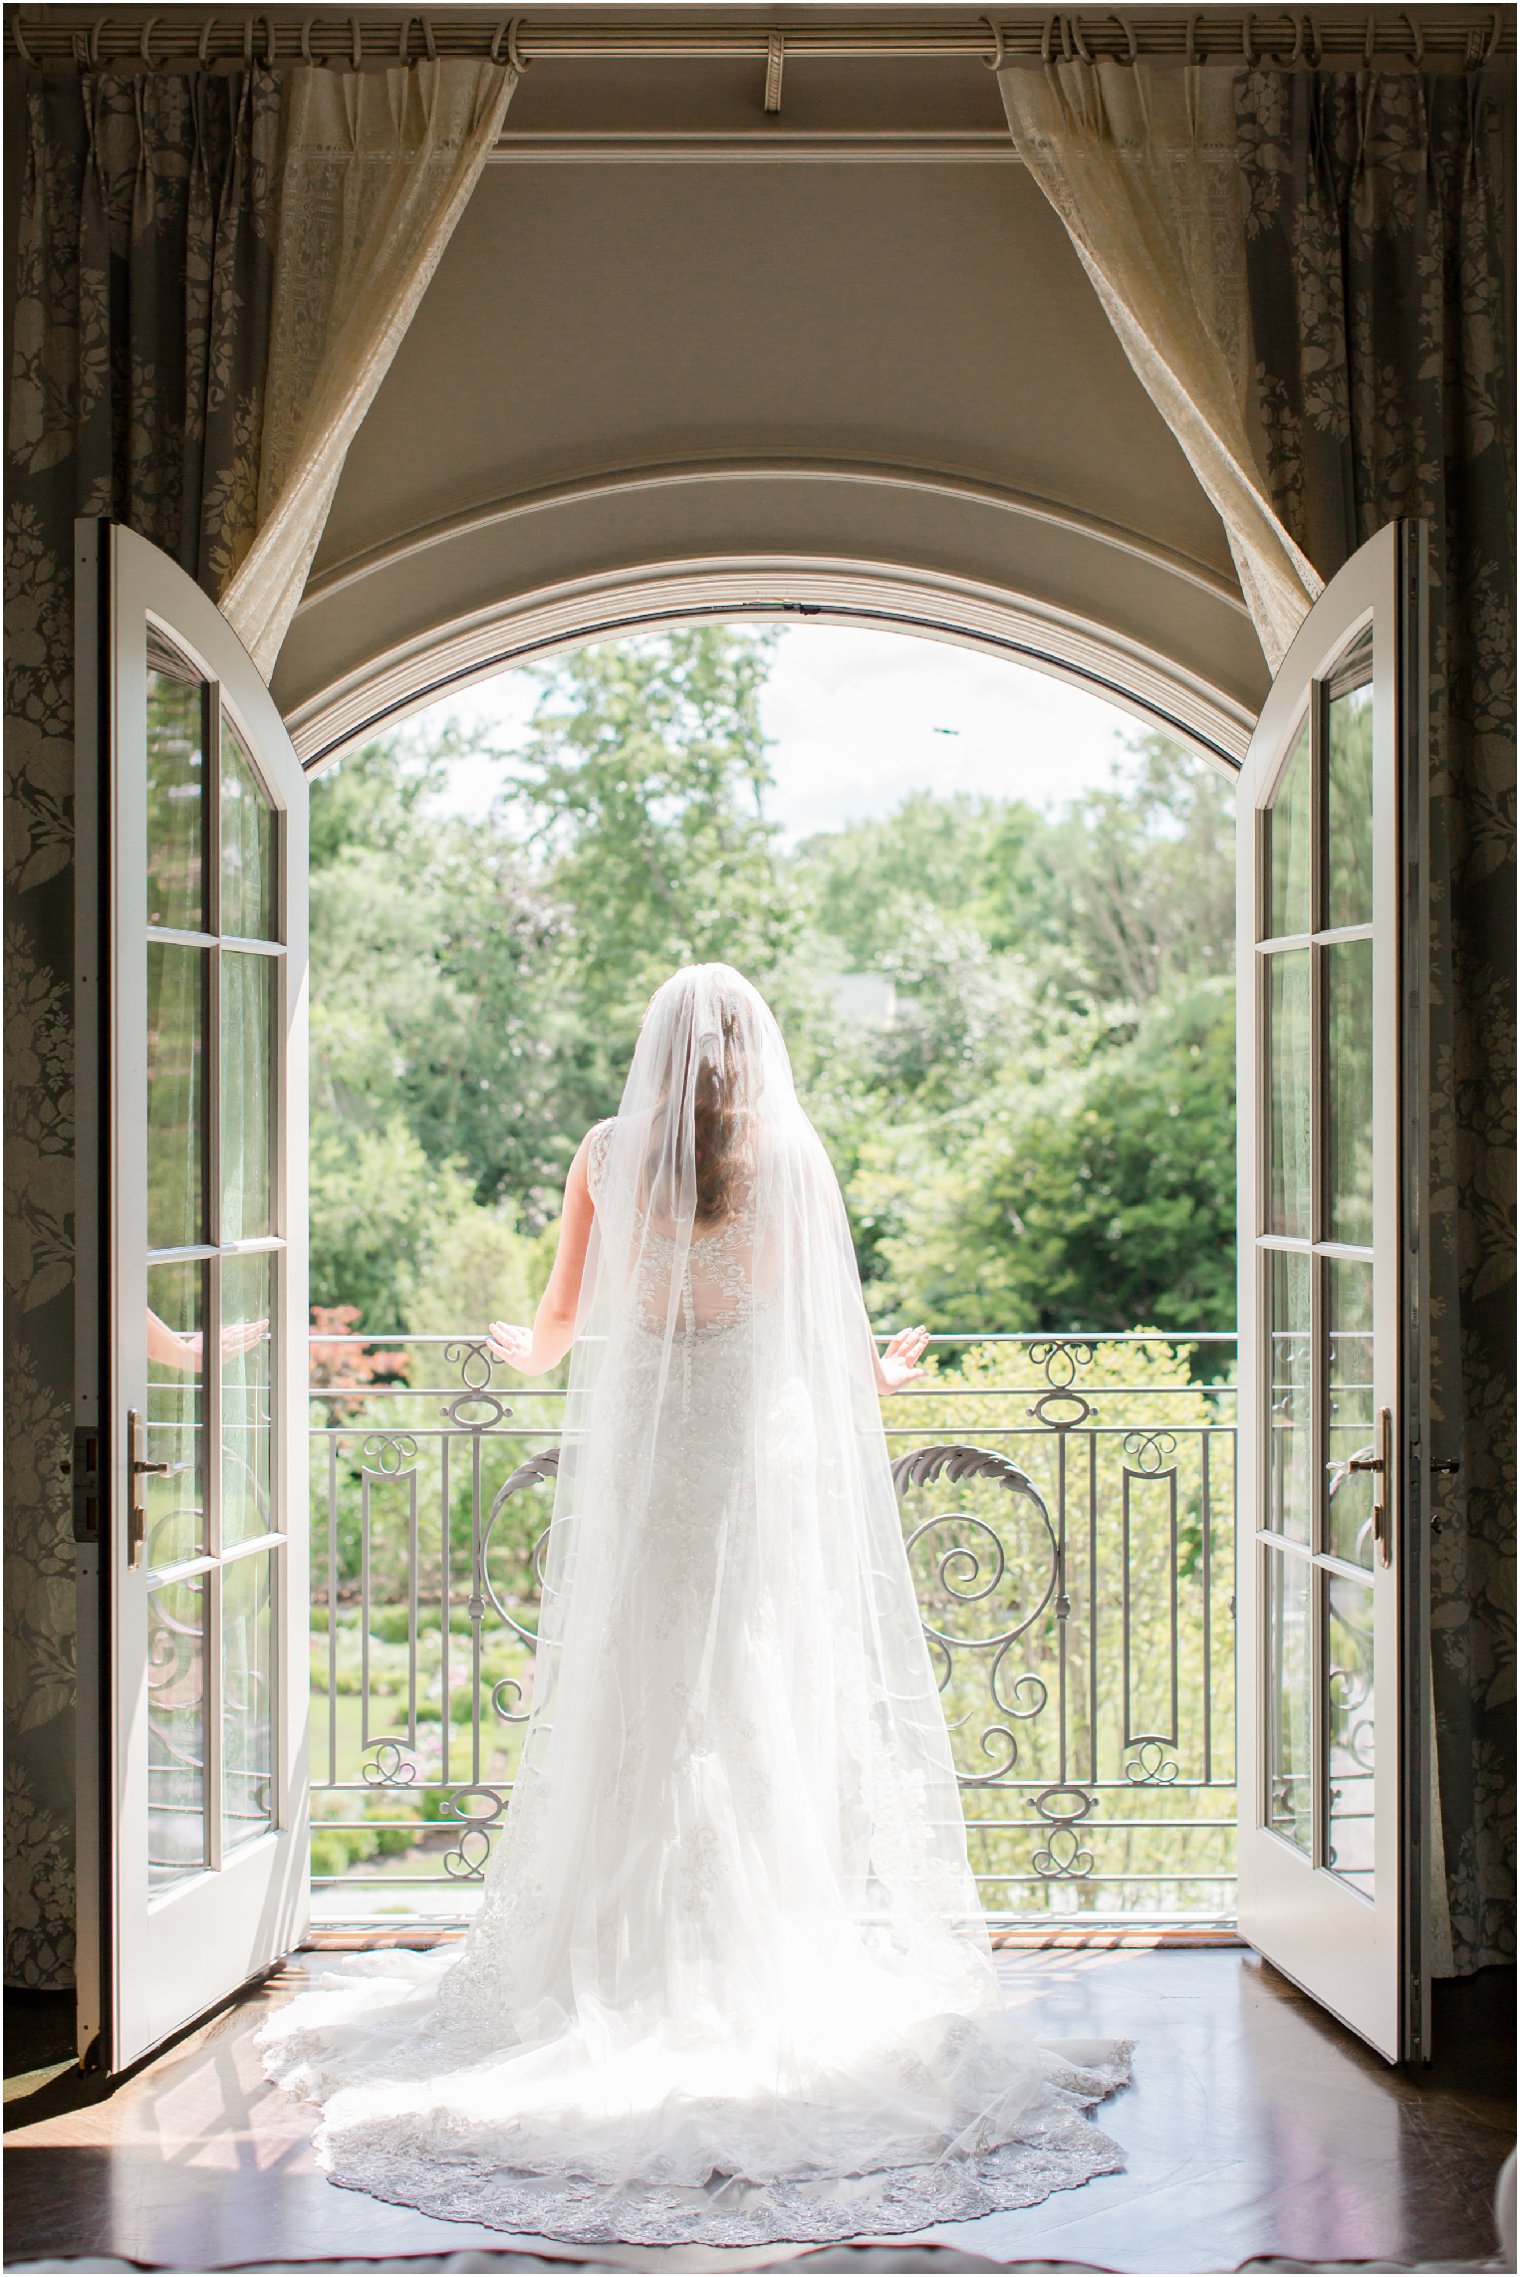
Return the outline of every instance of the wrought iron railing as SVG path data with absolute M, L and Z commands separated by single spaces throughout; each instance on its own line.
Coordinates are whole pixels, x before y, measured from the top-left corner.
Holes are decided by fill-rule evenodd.
M 1233 1905 L 1235 1395 L 1232 1334 L 934 1337 L 939 1374 L 886 1406 L 910 1565 L 957 1752 L 973 1867 L 990 1914 L 1228 1918 Z M 317 1919 L 457 1918 L 470 1912 L 511 1791 L 531 1694 L 538 1573 L 552 1497 L 564 1392 L 501 1382 L 479 1337 L 375 1337 L 313 1335 L 313 1883 Z

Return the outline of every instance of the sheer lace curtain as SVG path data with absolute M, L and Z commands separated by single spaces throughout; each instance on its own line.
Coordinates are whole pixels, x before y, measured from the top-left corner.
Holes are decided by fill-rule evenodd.
M 288 76 L 279 198 L 280 221 L 258 485 L 257 536 L 221 596 L 221 607 L 266 675 L 272 670 L 316 552 L 350 443 L 381 385 L 498 134 L 518 75 L 506 65 L 448 58 L 374 73 L 301 68 Z
M 1244 245 L 1245 204 L 1237 152 L 1234 72 L 1216 67 L 1172 67 L 1102 60 L 1007 66 L 998 76 L 1013 139 L 1026 165 L 1062 220 L 1134 368 L 1222 517 L 1245 599 L 1269 663 L 1275 670 L 1322 582 L 1275 512 L 1259 477 L 1251 430 L 1250 340 Z

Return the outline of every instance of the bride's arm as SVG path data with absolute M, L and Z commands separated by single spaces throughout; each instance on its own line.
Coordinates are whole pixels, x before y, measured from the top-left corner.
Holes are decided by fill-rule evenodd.
M 588 1136 L 577 1152 L 567 1178 L 555 1262 L 531 1329 L 499 1321 L 490 1323 L 489 1344 L 493 1356 L 523 1376 L 546 1374 L 566 1355 L 574 1340 L 578 1305 L 594 1211 L 587 1178 Z

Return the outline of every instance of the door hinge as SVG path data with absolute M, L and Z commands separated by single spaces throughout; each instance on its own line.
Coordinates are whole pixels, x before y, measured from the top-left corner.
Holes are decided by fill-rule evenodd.
M 71 1475 L 74 1540 L 79 1545 L 97 1545 L 100 1538 L 100 1520 L 99 1431 L 93 1427 L 78 1427 L 74 1432 L 72 1461 L 66 1460 L 61 1468 Z

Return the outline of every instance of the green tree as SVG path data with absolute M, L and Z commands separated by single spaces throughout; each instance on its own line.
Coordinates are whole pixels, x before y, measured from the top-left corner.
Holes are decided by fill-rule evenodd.
M 1052 980 L 1069 996 L 1138 1007 L 1234 969 L 1234 799 L 1231 784 L 1199 760 L 1189 760 L 1168 738 L 1149 732 L 1130 744 L 1134 775 L 1121 787 L 1092 794 L 1073 804 L 1050 830 L 1043 854 L 1048 867 L 1048 901 L 1043 923 Z
M 928 1174 L 917 1151 L 903 1158 L 881 1143 L 863 1161 L 859 1199 L 889 1228 L 879 1239 L 883 1298 L 899 1317 L 927 1317 L 951 1327 L 1128 1329 L 1143 1325 L 1215 1327 L 1234 1319 L 1235 1124 L 1233 996 L 1229 981 L 1214 981 L 1154 1010 L 1126 1040 L 1093 1050 L 1081 1066 L 1053 1060 L 1014 1076 L 986 1096 L 975 1124 L 963 1116 L 946 1132 Z
M 787 959 L 797 928 L 763 801 L 771 779 L 758 707 L 774 636 L 723 626 L 704 626 L 587 647 L 571 654 L 547 675 L 530 736 L 503 794 L 503 813 L 525 821 L 529 843 L 542 857 L 551 892 L 568 917 L 558 948 L 555 983 L 566 1011 L 557 1029 L 565 1110 L 577 1138 L 591 1120 L 614 1109 L 639 1020 L 653 987 L 685 961 L 731 961 L 764 984 Z
M 424 742 L 402 736 L 355 751 L 319 782 L 313 802 L 312 933 L 312 1086 L 314 1135 L 386 1132 L 400 1119 L 431 1163 L 456 1162 L 483 1204 L 509 1197 L 544 1215 L 555 1207 L 566 1154 L 555 1087 L 556 1020 L 549 973 L 553 940 L 563 921 L 521 847 L 501 828 L 482 830 L 439 811 L 438 793 L 462 746 L 455 730 Z

